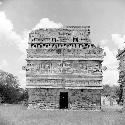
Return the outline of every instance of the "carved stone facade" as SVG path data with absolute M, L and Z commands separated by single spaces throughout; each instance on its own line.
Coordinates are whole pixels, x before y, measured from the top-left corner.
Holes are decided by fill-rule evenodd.
M 29 47 L 27 50 L 27 65 L 22 68 L 26 70 L 26 75 L 27 87 L 29 94 L 29 107 L 39 108 L 43 109 L 45 108 L 49 109 L 53 108 L 60 109 L 58 108 L 65 109 L 63 108 L 73 109 L 77 109 L 96 108 L 101 105 L 101 94 L 100 92 L 102 88 L 102 63 L 104 55 L 103 49 L 94 45 L 91 41 L 89 37 L 90 33 L 90 26 L 83 27 L 85 26 L 68 26 L 64 28 L 54 29 L 40 29 L 32 31 L 29 35 Z

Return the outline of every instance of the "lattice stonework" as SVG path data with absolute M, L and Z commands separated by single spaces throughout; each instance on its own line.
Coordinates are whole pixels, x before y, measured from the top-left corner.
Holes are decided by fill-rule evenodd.
M 32 31 L 29 35 L 29 46 L 27 50 L 27 65 L 22 68 L 26 70 L 26 75 L 27 87 L 29 95 L 29 107 L 35 108 L 48 109 L 66 109 L 64 108 L 73 109 L 91 109 L 96 108 L 101 106 L 101 94 L 100 92 L 102 88 L 102 63 L 104 55 L 103 49 L 94 45 L 91 41 L 89 37 L 90 33 L 90 26 L 83 27 L 85 26 L 67 26 L 66 28 L 52 29 L 40 29 Z

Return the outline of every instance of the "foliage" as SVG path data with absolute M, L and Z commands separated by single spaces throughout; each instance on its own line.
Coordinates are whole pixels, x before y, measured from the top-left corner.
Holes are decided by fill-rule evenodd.
M 1 70 L 0 71 L 0 94 L 2 98 L 2 103 L 18 103 L 18 100 L 19 102 L 21 96 L 23 95 L 23 91 L 25 91 L 21 88 L 20 88 L 18 79 L 17 78 L 17 77 L 10 73 L 5 72 Z
M 103 86 L 102 95 L 105 96 L 110 96 L 111 94 L 111 87 L 109 85 L 105 85 Z
M 23 90 L 25 89 L 22 89 L 22 93 L 19 99 L 19 101 L 28 101 L 28 93 L 27 89 Z
M 114 86 L 105 85 L 103 86 L 102 95 L 105 96 L 109 96 L 117 100 L 117 101 L 121 101 L 122 99 L 122 88 L 120 86 L 112 85 Z

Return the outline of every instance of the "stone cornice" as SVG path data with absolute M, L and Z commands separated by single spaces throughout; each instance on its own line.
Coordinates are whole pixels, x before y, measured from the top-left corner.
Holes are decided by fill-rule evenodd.
M 54 57 L 56 58 L 52 57 L 48 57 L 44 58 L 46 57 L 42 58 L 27 58 L 26 61 L 27 61 L 37 60 L 35 61 L 39 60 L 37 61 L 44 60 L 94 60 L 103 61 L 103 58 L 91 58 L 87 57 L 89 58 L 79 57 L 73 57 L 75 58 L 71 57 L 69 57 L 61 58 L 59 55 L 58 58 Z
M 66 86 L 68 87 L 57 86 L 53 87 L 55 86 L 40 86 L 42 85 L 38 86 L 34 85 L 33 87 L 33 85 L 29 85 L 29 87 L 27 84 L 26 88 L 54 88 L 52 89 L 56 88 L 60 88 L 61 90 L 61 88 L 70 89 L 101 89 L 99 90 L 103 89 L 103 86 L 98 86 L 90 87 L 92 86 L 89 87 L 85 86 L 87 87 L 83 86 L 79 87 L 75 86 L 72 87 L 68 86 L 70 87 Z
M 80 75 L 70 74 L 60 74 L 56 75 L 50 74 L 51 75 L 47 74 L 49 75 L 41 75 L 34 77 L 36 76 L 32 77 L 26 77 L 29 78 L 33 79 L 31 78 L 35 79 L 34 78 L 40 79 L 38 78 L 43 78 L 56 79 L 61 78 L 59 79 L 64 78 L 68 78 L 66 79 L 74 78 L 72 79 L 79 78 L 101 78 L 104 76 L 100 75 L 85 74 L 83 75 L 78 74 Z

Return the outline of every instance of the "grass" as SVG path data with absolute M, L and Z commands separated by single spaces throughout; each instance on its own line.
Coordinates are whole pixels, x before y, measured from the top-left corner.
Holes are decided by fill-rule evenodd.
M 37 110 L 32 110 L 34 109 L 27 110 L 26 107 L 19 105 L 1 105 L 0 108 L 0 125 L 125 125 L 125 112 L 121 112 L 111 109 L 112 108 L 106 109 L 106 108 L 102 111 L 75 111 L 57 110 L 53 111 Z

